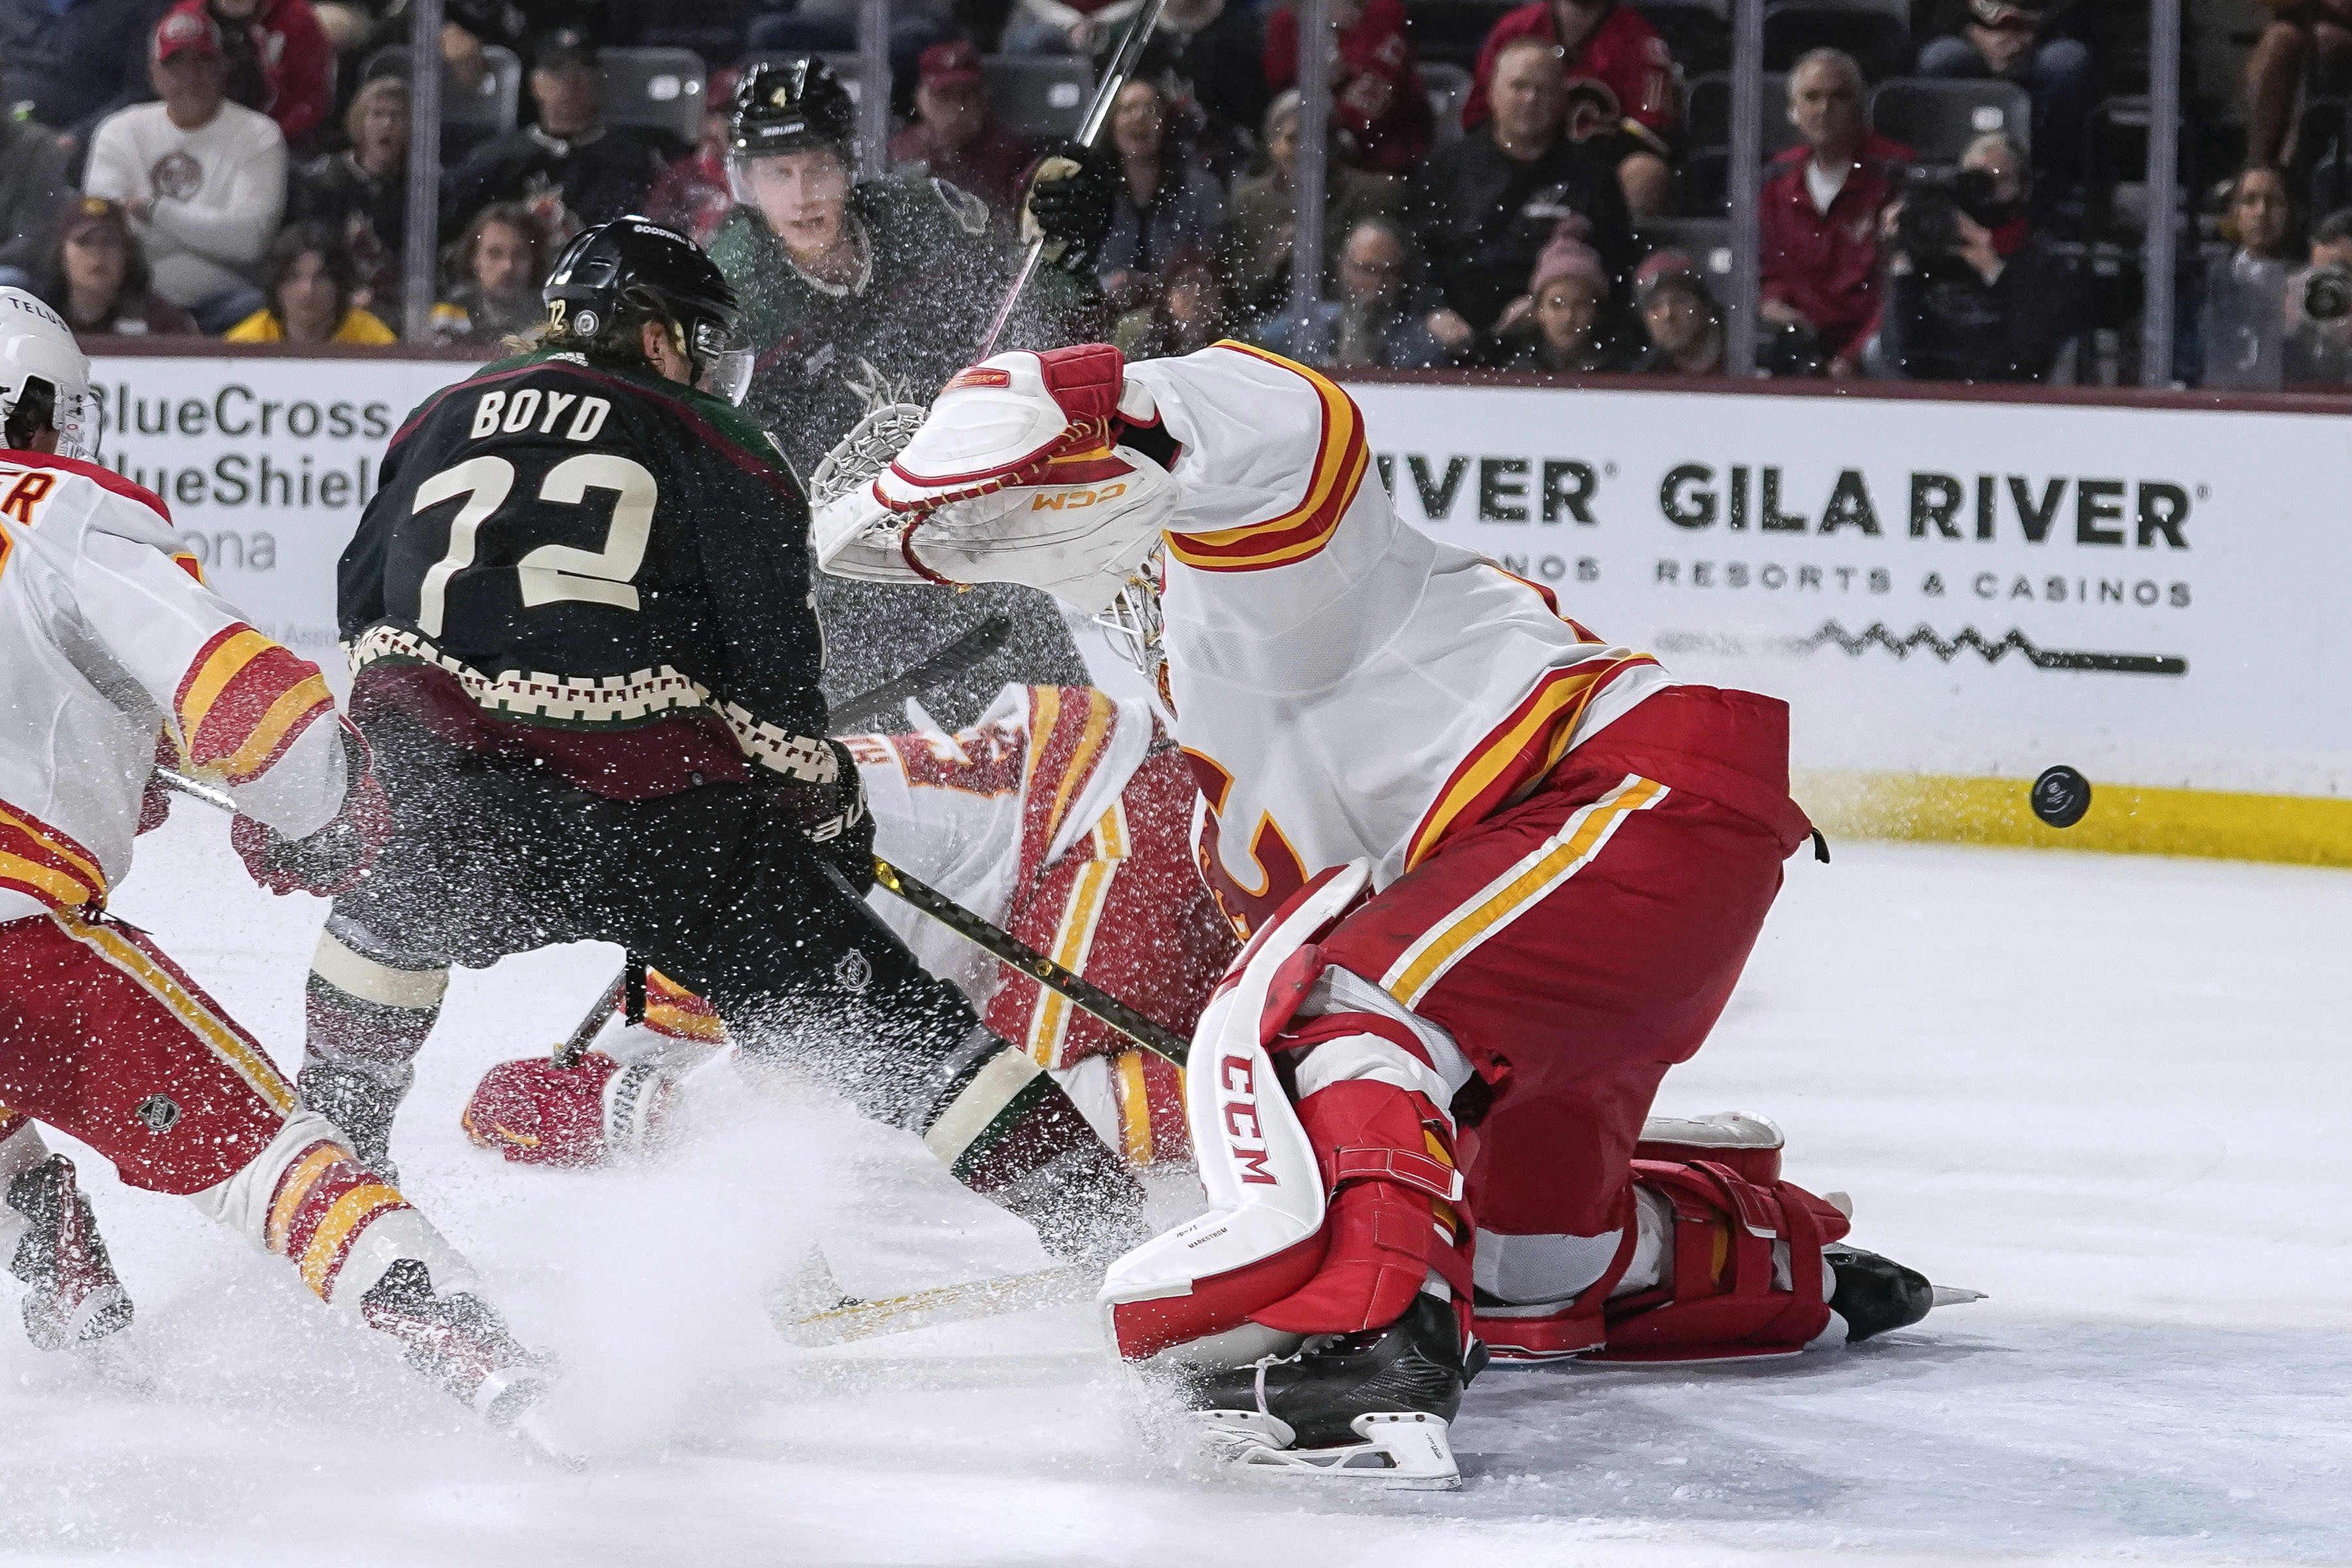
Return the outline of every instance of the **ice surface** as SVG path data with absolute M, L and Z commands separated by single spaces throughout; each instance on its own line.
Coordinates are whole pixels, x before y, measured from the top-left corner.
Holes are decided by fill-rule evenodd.
M 458 979 L 395 1141 L 407 1190 L 481 1266 L 516 1323 L 572 1369 L 557 1411 L 595 1457 L 583 1476 L 530 1467 L 303 1293 L 286 1268 L 213 1232 L 179 1201 L 121 1189 L 94 1159 L 83 1170 L 140 1316 L 129 1336 L 162 1384 L 149 1398 L 95 1384 L 0 1323 L 0 1563 L 845 1563 L 1619 1564 L 2352 1560 L 2352 1166 L 2345 1160 L 2352 875 L 2207 863 L 1842 844 L 1829 868 L 1801 857 L 1717 1039 L 1667 1082 L 1662 1110 L 1748 1108 L 1784 1122 L 1792 1177 L 1855 1195 L 1858 1241 L 1993 1297 L 1848 1353 L 1706 1373 L 1569 1368 L 1489 1373 L 1472 1392 L 1455 1435 L 1468 1480 L 1452 1496 L 1347 1496 L 1200 1485 L 1147 1438 L 1148 1403 L 1106 1365 L 1089 1311 L 1067 1307 L 811 1352 L 770 1330 L 761 1299 L 820 1243 L 852 1289 L 903 1289 L 1043 1262 L 1026 1231 L 951 1184 L 919 1146 L 809 1095 L 755 1096 L 723 1068 L 696 1082 L 702 1132 L 682 1162 L 651 1174 L 563 1174 L 510 1167 L 465 1144 L 456 1112 L 483 1067 L 560 1039 L 612 972 L 613 949 L 561 949 Z M 219 820 L 181 805 L 119 900 L 290 1065 L 319 902 L 261 895 L 240 874 Z

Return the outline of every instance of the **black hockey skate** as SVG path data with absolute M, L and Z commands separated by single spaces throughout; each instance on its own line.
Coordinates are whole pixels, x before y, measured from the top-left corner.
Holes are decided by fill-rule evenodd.
M 426 1266 L 417 1259 L 404 1258 L 394 1263 L 361 1300 L 362 1321 L 404 1343 L 404 1361 L 411 1369 L 433 1380 L 500 1429 L 511 1428 L 546 1391 L 554 1373 L 551 1361 L 530 1351 L 512 1336 L 495 1307 L 468 1293 L 436 1294 Z
M 1834 1270 L 1834 1288 L 1829 1305 L 1846 1322 L 1849 1345 L 1922 1321 L 1938 1301 L 1939 1293 L 1924 1275 L 1876 1254 L 1840 1243 L 1823 1247 L 1823 1261 Z M 1946 1301 L 1978 1300 L 1975 1292 L 1943 1292 Z
M 1208 1456 L 1221 1464 L 1278 1477 L 1343 1481 L 1409 1489 L 1452 1489 L 1461 1480 L 1447 1435 L 1468 1380 L 1460 1349 L 1460 1331 L 1453 1305 L 1423 1292 L 1402 1317 L 1384 1329 L 1310 1340 L 1307 1348 L 1289 1357 L 1198 1375 L 1190 1396 Z
M 8 1185 L 5 1201 L 28 1222 L 10 1264 L 10 1271 L 29 1288 L 23 1305 L 24 1321 L 32 1343 L 43 1350 L 83 1349 L 131 1325 L 134 1308 L 113 1269 L 87 1195 L 79 1193 L 73 1163 L 63 1155 L 54 1154 L 21 1172 Z

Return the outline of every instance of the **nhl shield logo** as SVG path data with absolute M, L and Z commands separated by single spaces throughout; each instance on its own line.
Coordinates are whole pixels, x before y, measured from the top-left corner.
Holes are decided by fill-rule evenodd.
M 838 961 L 835 969 L 835 977 L 843 986 L 853 993 L 864 993 L 873 977 L 873 966 L 862 951 L 853 949 Z
M 153 1133 L 161 1134 L 169 1131 L 180 1118 L 181 1110 L 172 1099 L 160 1092 L 149 1096 L 138 1105 L 132 1114 Z

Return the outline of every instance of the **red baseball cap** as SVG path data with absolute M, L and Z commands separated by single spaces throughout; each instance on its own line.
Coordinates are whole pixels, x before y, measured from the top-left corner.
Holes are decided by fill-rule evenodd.
M 152 38 L 152 58 L 159 62 L 191 50 L 218 57 L 222 52 L 222 38 L 217 26 L 208 15 L 203 0 L 188 0 L 172 8 L 159 22 Z
M 923 87 L 955 81 L 985 79 L 979 52 L 974 45 L 967 41 L 957 40 L 935 44 L 924 49 L 919 58 L 919 81 Z

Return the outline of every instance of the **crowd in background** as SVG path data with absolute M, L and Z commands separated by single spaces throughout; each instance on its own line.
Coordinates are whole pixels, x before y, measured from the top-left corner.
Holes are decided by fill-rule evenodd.
M 1286 0 L 1170 0 L 1144 69 L 1119 91 L 1101 147 L 1120 192 L 1097 277 L 1125 351 L 1175 354 L 1229 335 L 1336 369 L 1480 367 L 1551 374 L 1715 374 L 1724 365 L 1727 254 L 1679 220 L 1721 216 L 1721 180 L 1692 131 L 1692 69 L 1635 3 L 1544 0 L 1502 9 L 1466 48 L 1466 90 L 1433 90 L 1415 38 L 1433 0 L 1337 0 L 1322 279 L 1303 307 L 1290 283 L 1300 119 L 1297 15 Z M 237 342 L 394 343 L 404 319 L 409 93 L 395 0 L 0 0 L 0 280 L 37 291 L 87 336 L 205 334 Z M 1829 46 L 1805 50 L 1773 84 L 1786 109 L 1760 193 L 1760 368 L 1769 374 L 2022 382 L 2086 380 L 2097 307 L 2083 247 L 2065 238 L 2101 176 L 2090 136 L 2099 78 L 2090 0 L 1917 0 L 1920 41 L 1891 64 Z M 731 209 L 723 109 L 747 56 L 855 47 L 848 0 L 720 0 L 667 9 L 632 0 L 450 0 L 440 51 L 453 81 L 479 82 L 492 46 L 523 58 L 522 124 L 445 152 L 430 340 L 488 351 L 542 319 L 538 289 L 560 246 L 582 226 L 637 210 L 709 239 Z M 2179 362 L 2185 376 L 2216 386 L 2335 384 L 2352 374 L 2351 207 L 2303 227 L 2303 183 L 2290 176 L 2294 105 L 2339 73 L 2352 88 L 2352 0 L 2282 6 L 2247 59 L 2246 168 L 2215 193 L 2211 253 L 2185 290 Z M 899 93 L 889 161 L 951 181 L 1008 226 L 1039 146 L 1000 123 L 983 56 L 1105 53 L 1140 0 L 898 0 L 889 41 Z M 1928 158 L 1872 126 L 1870 89 L 1891 75 L 2016 83 L 2032 120 Z M 700 139 L 607 121 L 600 48 L 652 41 L 697 49 L 709 70 Z

